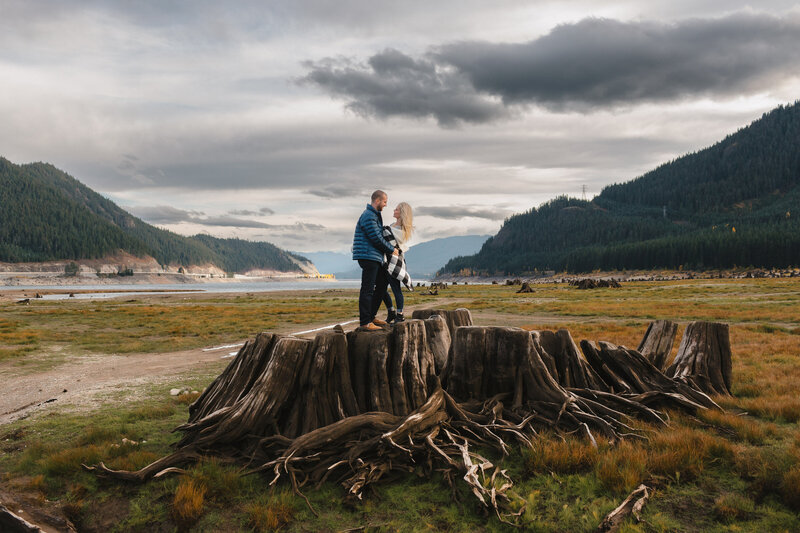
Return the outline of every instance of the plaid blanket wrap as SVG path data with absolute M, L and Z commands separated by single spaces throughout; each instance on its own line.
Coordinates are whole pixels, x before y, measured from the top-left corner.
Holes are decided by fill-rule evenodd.
M 398 249 L 398 254 L 387 255 L 383 265 L 386 269 L 390 276 L 402 282 L 409 290 L 413 292 L 412 280 L 406 269 L 405 261 L 402 251 Z M 383 231 L 384 238 L 392 245 L 396 245 L 396 240 L 392 231 L 388 226 L 384 226 Z

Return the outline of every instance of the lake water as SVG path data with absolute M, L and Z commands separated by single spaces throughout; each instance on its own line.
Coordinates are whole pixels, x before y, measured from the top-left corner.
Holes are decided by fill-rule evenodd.
M 57 300 L 70 298 L 68 291 L 75 291 L 73 299 L 97 299 L 121 297 L 126 296 L 171 293 L 233 293 L 266 292 L 294 290 L 308 290 L 359 289 L 361 280 L 349 279 L 320 281 L 316 280 L 251 282 L 222 282 L 163 284 L 87 284 L 64 286 L 66 285 L 28 285 L 0 286 L 0 291 L 15 291 L 42 292 L 52 290 L 67 291 L 67 294 L 47 294 L 41 296 L 43 300 Z M 81 291 L 99 291 L 92 293 L 85 293 Z

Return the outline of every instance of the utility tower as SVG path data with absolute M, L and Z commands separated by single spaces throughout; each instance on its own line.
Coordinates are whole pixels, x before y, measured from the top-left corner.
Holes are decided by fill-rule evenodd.
M 588 185 L 584 184 L 582 186 L 582 200 L 586 201 L 587 199 L 586 194 L 587 190 L 587 186 Z

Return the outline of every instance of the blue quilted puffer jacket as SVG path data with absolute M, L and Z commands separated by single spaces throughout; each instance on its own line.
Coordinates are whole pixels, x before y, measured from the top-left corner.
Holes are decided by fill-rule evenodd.
M 353 260 L 362 259 L 376 261 L 382 263 L 384 260 L 384 254 L 392 254 L 394 248 L 383 236 L 383 224 L 381 214 L 372 205 L 367 204 L 366 208 L 360 217 L 355 229 L 352 251 L 352 256 Z

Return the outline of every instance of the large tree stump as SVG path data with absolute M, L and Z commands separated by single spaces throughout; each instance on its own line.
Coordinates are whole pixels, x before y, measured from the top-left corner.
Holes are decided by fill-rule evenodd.
M 117 479 L 140 481 L 181 470 L 177 466 L 210 455 L 231 459 L 259 471 L 272 471 L 276 478 L 289 477 L 296 492 L 305 483 L 335 479 L 343 484 L 349 496 L 360 498 L 364 488 L 394 471 L 410 472 L 416 468 L 443 472 L 446 480 L 465 479 L 478 499 L 504 520 L 509 517 L 509 481 L 498 490 L 489 477 L 490 462 L 469 449 L 472 444 L 507 454 L 510 440 L 529 446 L 541 428 L 582 433 L 596 445 L 593 433 L 598 432 L 610 440 L 643 435 L 628 425 L 631 416 L 666 425 L 666 418 L 655 406 L 677 407 L 691 411 L 718 406 L 693 384 L 704 381 L 696 369 L 675 379 L 666 376 L 639 352 L 609 343 L 582 341 L 584 360 L 567 330 L 531 332 L 516 328 L 472 326 L 469 311 L 427 311 L 428 320 L 411 319 L 380 331 L 355 330 L 346 335 L 340 327 L 318 334 L 314 341 L 263 333 L 244 345 L 236 357 L 191 407 L 189 421 L 176 429 L 184 433 L 175 452 L 135 472 L 110 470 L 101 463 L 94 470 Z M 701 357 L 688 340 L 680 353 L 686 360 Z M 497 469 L 491 476 L 506 476 Z M 705 328 L 705 339 L 714 328 Z
M 690 385 L 694 388 L 710 394 L 730 395 L 732 366 L 729 333 L 728 325 L 723 323 L 701 322 L 691 322 L 687 327 L 682 338 L 675 360 L 667 369 L 666 374 Z
M 637 350 L 662 372 L 666 369 L 669 357 L 677 331 L 677 323 L 667 320 L 658 320 L 650 323 L 646 332 Z
M 469 326 L 473 325 L 471 313 L 468 309 L 460 308 L 455 310 L 429 309 L 415 310 L 412 314 L 412 318 L 425 320 L 434 315 L 438 315 L 444 318 L 450 331 L 451 339 L 454 335 L 455 329 L 462 326 Z

